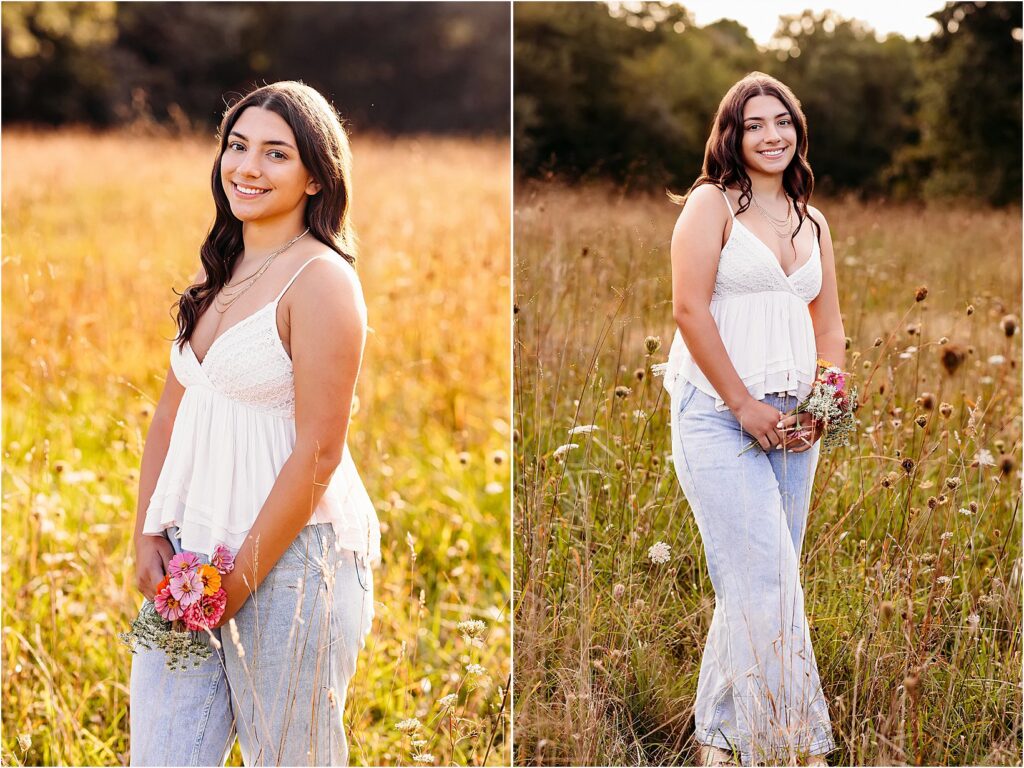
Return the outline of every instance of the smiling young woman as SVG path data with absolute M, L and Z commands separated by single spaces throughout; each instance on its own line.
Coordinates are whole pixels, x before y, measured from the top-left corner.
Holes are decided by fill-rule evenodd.
M 671 245 L 674 314 L 677 326 L 664 382 L 671 395 L 674 467 L 699 528 L 717 601 L 700 669 L 694 710 L 701 765 L 726 765 L 737 752 L 743 766 L 802 754 L 810 765 L 825 765 L 822 755 L 836 747 L 805 618 L 799 563 L 821 433 L 817 423 L 794 428 L 795 416 L 786 416 L 809 392 L 821 357 L 842 366 L 845 356 L 845 335 L 840 314 L 832 245 L 824 216 L 809 205 L 814 178 L 807 160 L 807 126 L 797 98 L 780 81 L 755 71 L 736 83 L 721 100 L 706 147 L 703 171 L 684 198 Z M 752 436 L 765 450 L 742 452 Z
M 354 238 L 349 217 L 351 159 L 347 137 L 335 109 L 315 90 L 297 82 L 279 82 L 252 91 L 224 113 L 212 178 L 216 220 L 200 250 L 201 269 L 178 303 L 178 337 L 172 345 L 166 382 L 147 437 L 142 463 L 135 535 L 137 586 L 148 600 L 155 600 L 175 552 L 190 551 L 207 561 L 218 546 L 234 552 L 235 568 L 221 580 L 228 602 L 207 636 L 214 652 L 196 670 L 169 670 L 162 649 L 136 649 L 131 672 L 131 764 L 136 765 L 222 765 L 237 733 L 246 765 L 346 765 L 347 747 L 342 720 L 346 690 L 373 614 L 371 565 L 379 561 L 379 525 L 345 442 L 365 337 L 366 313 L 355 264 Z

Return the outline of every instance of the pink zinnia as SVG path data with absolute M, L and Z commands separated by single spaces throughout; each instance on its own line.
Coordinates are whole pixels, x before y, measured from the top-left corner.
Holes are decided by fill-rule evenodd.
M 174 578 L 182 574 L 196 571 L 200 564 L 199 558 L 193 552 L 183 552 L 173 556 L 168 563 L 168 575 Z
M 222 544 L 218 544 L 214 550 L 209 562 L 222 574 L 230 573 L 234 567 L 234 556 L 230 550 Z
M 202 599 L 188 606 L 184 611 L 186 626 L 189 630 L 197 631 L 211 628 L 223 615 L 226 604 L 226 591 L 220 589 L 212 595 L 202 597 Z
M 180 602 L 173 596 L 169 587 L 165 587 L 156 593 L 154 602 L 155 608 L 158 614 L 168 621 L 174 621 L 182 617 L 184 610 Z
M 180 572 L 177 576 L 172 576 L 169 587 L 173 597 L 179 601 L 183 607 L 188 607 L 200 599 L 203 592 L 203 580 L 197 571 Z

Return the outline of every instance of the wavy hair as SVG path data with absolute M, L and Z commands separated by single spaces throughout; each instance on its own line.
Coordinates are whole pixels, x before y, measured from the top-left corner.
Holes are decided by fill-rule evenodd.
M 729 186 L 737 186 L 740 190 L 738 214 L 746 211 L 752 201 L 751 182 L 742 158 L 743 114 L 746 103 L 755 96 L 773 96 L 780 100 L 793 119 L 797 137 L 795 156 L 783 173 L 783 187 L 786 194 L 794 203 L 798 218 L 798 224 L 791 237 L 795 239 L 805 220 L 809 218 L 820 241 L 821 226 L 807 214 L 807 207 L 814 185 L 814 176 L 807 159 L 808 144 L 806 119 L 798 99 L 784 83 L 762 72 L 756 71 L 749 73 L 731 87 L 721 101 L 715 115 L 711 132 L 706 144 L 702 172 L 684 195 L 669 195 L 673 202 L 683 206 L 691 192 L 702 184 L 712 184 L 723 189 Z
M 181 350 L 190 339 L 198 320 L 227 282 L 243 249 L 242 224 L 233 214 L 220 177 L 220 165 L 232 128 L 244 110 L 251 106 L 267 109 L 282 117 L 294 133 L 300 159 L 321 188 L 315 195 L 307 196 L 304 219 L 314 237 L 354 265 L 356 260 L 355 234 L 350 219 L 351 185 L 351 152 L 348 137 L 341 118 L 335 109 L 317 90 L 298 81 L 280 81 L 255 89 L 233 104 L 224 113 L 217 133 L 219 146 L 213 166 L 211 183 L 216 212 L 215 220 L 200 249 L 200 258 L 206 277 L 179 294 L 176 317 L 178 332 L 176 340 Z

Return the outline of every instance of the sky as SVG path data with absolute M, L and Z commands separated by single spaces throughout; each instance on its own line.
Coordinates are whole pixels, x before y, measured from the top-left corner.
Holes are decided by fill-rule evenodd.
M 864 21 L 880 35 L 896 32 L 906 37 L 929 37 L 937 28 L 937 23 L 927 15 L 945 6 L 944 0 L 833 0 L 826 2 L 810 0 L 682 0 L 682 4 L 692 13 L 698 26 L 702 27 L 723 18 L 733 19 L 745 26 L 756 43 L 765 46 L 776 29 L 779 15 L 798 14 L 807 9 L 817 12 L 831 8 L 846 18 L 856 18 Z

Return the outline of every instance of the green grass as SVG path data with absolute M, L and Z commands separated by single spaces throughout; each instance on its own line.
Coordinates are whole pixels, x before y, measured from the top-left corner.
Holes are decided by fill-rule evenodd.
M 850 447 L 821 455 L 800 570 L 815 651 L 839 749 L 828 758 L 835 765 L 1019 765 L 1021 761 L 1021 406 L 1019 329 L 1009 338 L 1000 323 L 1019 325 L 1021 284 L 1021 212 L 822 200 L 834 238 L 842 310 L 850 347 L 846 358 L 862 394 L 859 434 Z M 605 765 L 693 764 L 693 705 L 699 665 L 714 604 L 699 534 L 673 471 L 666 393 L 649 367 L 666 359 L 673 332 L 668 241 L 678 209 L 661 196 L 626 196 L 608 188 L 518 185 L 515 204 L 515 487 L 514 491 L 515 761 L 519 764 Z M 671 544 L 672 560 L 656 567 L 645 554 L 656 540 Z M 957 371 L 947 373 L 939 355 L 961 347 L 967 357 Z M 663 344 L 648 356 L 643 340 L 653 334 Z M 990 451 L 997 466 L 975 463 L 980 451 Z M 597 430 L 569 437 L 572 426 L 593 424 Z M 927 285 L 927 299 L 915 302 L 915 288 Z
M 134 589 L 131 539 L 143 438 L 167 367 L 174 286 L 182 289 L 196 269 L 199 245 L 213 216 L 208 181 L 213 139 L 6 131 L 4 136 L 3 215 L 3 763 L 30 765 L 112 765 L 128 763 L 128 650 L 118 641 L 142 599 Z M 407 764 L 415 752 L 430 752 L 438 764 L 507 764 L 510 758 L 507 688 L 510 664 L 508 328 L 509 254 L 508 147 L 499 141 L 355 139 L 354 218 L 361 242 L 360 270 L 371 326 L 348 444 L 382 521 L 383 564 L 376 574 L 376 619 L 351 687 L 346 716 L 352 764 Z M 471 646 L 456 631 L 457 622 L 476 617 L 488 624 L 482 647 Z M 404 735 L 393 726 L 411 716 L 424 722 L 419 736 Z M 452 716 L 442 716 L 436 701 L 457 690 L 460 700 Z M 486 685 L 467 680 L 466 665 L 483 664 Z M 241 765 L 237 747 L 230 762 Z

